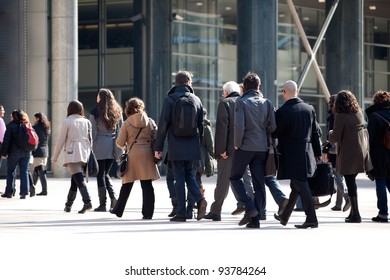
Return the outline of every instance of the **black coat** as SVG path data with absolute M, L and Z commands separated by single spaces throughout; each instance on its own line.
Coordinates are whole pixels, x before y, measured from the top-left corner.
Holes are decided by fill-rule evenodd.
M 375 177 L 390 177 L 390 151 L 385 148 L 383 144 L 383 139 L 385 131 L 388 126 L 378 115 L 374 114 L 374 112 L 380 115 L 390 122 L 390 102 L 386 102 L 388 103 L 376 104 L 371 106 L 366 109 L 366 113 L 368 117 L 368 124 L 367 128 L 369 133 L 370 154 L 372 163 L 374 168 L 370 173 Z
M 191 137 L 176 137 L 172 130 L 172 113 L 174 104 L 177 98 L 185 92 L 193 93 L 193 89 L 188 86 L 175 86 L 168 92 L 168 96 L 165 97 L 163 107 L 160 116 L 156 138 L 154 146 L 156 151 L 163 151 L 165 138 L 167 138 L 168 144 L 168 160 L 173 161 L 201 160 L 200 142 L 203 135 L 203 109 L 201 101 L 197 96 L 193 96 L 196 101 L 198 133 Z
M 277 175 L 277 179 L 305 179 L 312 176 L 316 169 L 316 161 L 315 157 L 321 157 L 320 129 L 316 121 L 316 115 L 315 110 L 312 106 L 305 103 L 300 98 L 294 98 L 285 102 L 275 113 L 277 128 L 272 134 L 273 138 L 278 138 L 278 149 L 280 153 L 280 164 Z
M 42 157 L 47 158 L 48 156 L 48 143 L 51 135 L 51 131 L 49 129 L 47 132 L 42 123 L 38 123 L 33 126 L 39 138 L 39 141 L 38 146 L 36 150 L 32 152 L 33 157 Z
M 18 157 L 22 157 L 29 156 L 31 152 L 25 150 L 18 146 L 17 141 L 18 143 L 18 134 L 20 126 L 20 122 L 14 121 L 12 121 L 6 125 L 6 130 L 0 152 L 1 156 L 8 156 L 11 154 Z

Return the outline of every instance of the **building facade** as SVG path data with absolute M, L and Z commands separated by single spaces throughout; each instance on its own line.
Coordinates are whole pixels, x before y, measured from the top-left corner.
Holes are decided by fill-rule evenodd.
M 326 117 L 326 103 L 328 96 L 342 89 L 350 89 L 357 97 L 363 108 L 370 104 L 373 93 L 378 89 L 388 90 L 390 79 L 389 41 L 390 25 L 390 0 L 365 1 L 358 0 L 139 0 L 1 0 L 0 5 L 0 102 L 8 113 L 17 107 L 25 110 L 31 118 L 36 111 L 42 111 L 48 115 L 53 125 L 53 136 L 50 145 L 54 146 L 59 127 L 66 114 L 67 103 L 75 98 L 84 103 L 87 117 L 91 108 L 95 105 L 97 92 L 102 87 L 110 88 L 122 104 L 131 97 L 138 96 L 144 100 L 149 115 L 157 121 L 165 94 L 173 84 L 175 72 L 185 69 L 194 73 L 194 90 L 201 99 L 210 119 L 214 121 L 223 83 L 230 80 L 241 81 L 247 71 L 257 72 L 262 80 L 261 90 L 278 108 L 283 102 L 279 92 L 284 81 L 291 79 L 298 81 L 302 99 L 315 106 L 321 127 L 325 127 Z M 54 176 L 65 176 L 67 171 L 60 165 L 49 167 Z

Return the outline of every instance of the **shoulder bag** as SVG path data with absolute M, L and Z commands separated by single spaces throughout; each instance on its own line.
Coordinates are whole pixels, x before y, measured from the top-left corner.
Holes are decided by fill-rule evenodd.
M 141 127 L 134 140 L 128 150 L 127 152 L 127 146 L 121 156 L 120 155 L 119 160 L 117 174 L 118 177 L 122 178 L 126 172 L 128 165 L 128 154 L 131 150 L 137 139 L 142 129 Z

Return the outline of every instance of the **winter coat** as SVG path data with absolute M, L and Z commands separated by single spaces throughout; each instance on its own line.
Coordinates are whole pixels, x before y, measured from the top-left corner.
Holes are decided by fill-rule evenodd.
M 69 116 L 62 122 L 57 141 L 55 148 L 53 152 L 52 159 L 55 163 L 58 159 L 59 155 L 62 149 L 64 152 L 64 159 L 63 166 L 67 167 L 68 163 L 86 163 L 90 155 L 92 143 L 92 137 L 91 133 L 92 127 L 90 121 L 84 117 L 78 114 L 73 114 Z
M 1 146 L 1 151 L 0 149 L 1 156 L 8 156 L 11 154 L 14 156 L 19 158 L 26 157 L 30 156 L 31 152 L 25 150 L 18 146 L 18 134 L 20 126 L 20 122 L 18 121 L 13 120 L 6 125 L 6 130 L 4 136 L 3 142 Z
M 44 126 L 41 122 L 37 123 L 33 127 L 37 134 L 39 138 L 39 141 L 38 146 L 36 150 L 32 152 L 33 157 L 37 157 L 47 158 L 49 154 L 48 148 L 48 143 L 51 136 L 51 132 L 50 130 L 46 130 Z
M 368 125 L 367 127 L 369 134 L 370 154 L 373 166 L 373 169 L 370 173 L 375 177 L 390 177 L 390 151 L 385 148 L 383 144 L 383 138 L 386 130 L 389 125 L 377 115 L 374 112 L 378 114 L 390 122 L 390 102 L 385 103 L 372 105 L 366 109 L 366 113 L 368 117 Z
M 368 149 L 369 149 L 367 136 L 367 132 L 365 131 L 363 113 L 361 110 L 356 113 L 335 113 L 334 126 L 333 130 L 329 132 L 329 141 L 333 144 L 337 144 L 336 170 L 339 175 L 349 175 L 361 173 L 372 169 L 371 162 Z
M 152 147 L 151 125 L 155 129 L 157 129 L 156 125 L 153 120 L 149 118 L 145 112 L 134 114 L 128 117 L 123 123 L 120 130 L 119 135 L 116 141 L 117 146 L 123 148 L 127 144 L 128 158 L 128 164 L 126 172 L 122 178 L 122 184 L 130 183 L 139 180 L 156 180 L 160 178 L 158 169 L 154 161 L 154 157 Z M 141 131 L 138 137 L 135 141 L 134 140 L 141 128 Z M 134 144 L 130 151 L 129 149 L 134 141 Z
M 254 90 L 247 90 L 241 97 L 237 98 L 236 102 L 234 120 L 234 146 L 247 151 L 255 151 L 266 152 L 268 149 L 268 135 L 276 129 L 275 115 L 274 108 L 270 101 L 262 96 L 261 92 Z
M 100 122 L 98 109 L 96 106 L 91 112 L 89 119 L 92 125 L 93 149 L 97 160 L 111 159 L 115 159 L 114 153 L 116 134 L 116 127 L 110 128 L 108 130 L 102 120 Z
M 275 113 L 277 128 L 272 134 L 273 138 L 278 138 L 278 150 L 280 154 L 280 163 L 277 175 L 277 179 L 305 179 L 314 175 L 316 168 L 316 161 L 315 157 L 321 157 L 320 129 L 316 121 L 316 116 L 315 109 L 310 105 L 305 103 L 299 98 L 293 98 L 285 102 Z
M 217 112 L 215 132 L 215 145 L 214 156 L 216 159 L 220 158 L 220 155 L 226 152 L 227 156 L 232 156 L 234 151 L 234 118 L 235 104 L 237 99 L 240 95 L 236 92 L 232 92 L 227 96 L 219 102 Z
M 165 97 L 163 107 L 160 116 L 157 134 L 155 144 L 155 151 L 163 151 L 165 138 L 167 138 L 168 144 L 168 161 L 182 161 L 201 160 L 200 139 L 203 135 L 203 109 L 201 101 L 197 96 L 193 95 L 196 103 L 197 111 L 196 117 L 198 129 L 198 133 L 191 137 L 179 137 L 175 136 L 172 130 L 172 114 L 175 101 L 182 95 L 186 92 L 193 94 L 193 90 L 191 87 L 183 85 L 184 86 L 175 86 L 168 92 L 168 96 Z

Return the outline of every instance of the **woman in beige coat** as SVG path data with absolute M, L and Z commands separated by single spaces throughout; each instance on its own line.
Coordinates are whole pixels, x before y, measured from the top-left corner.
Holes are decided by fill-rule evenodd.
M 351 223 L 361 223 L 361 218 L 358 207 L 356 178 L 357 174 L 362 172 L 369 171 L 372 167 L 369 155 L 367 133 L 364 124 L 363 112 L 360 107 L 354 95 L 349 90 L 343 90 L 338 93 L 332 110 L 335 114 L 333 130 L 329 131 L 329 140 L 332 145 L 337 144 L 336 170 L 338 174 L 343 175 L 345 179 L 351 204 L 351 212 L 344 222 Z
M 142 190 L 143 200 L 142 209 L 143 219 L 152 219 L 154 211 L 154 205 L 155 199 L 152 181 L 160 178 L 159 172 L 155 163 L 152 147 L 152 141 L 155 136 L 151 134 L 158 129 L 154 121 L 148 117 L 144 110 L 144 102 L 138 98 L 131 98 L 126 102 L 125 111 L 127 118 L 122 125 L 116 143 L 118 147 L 126 148 L 128 155 L 128 164 L 126 172 L 122 178 L 122 185 L 117 203 L 111 212 L 118 217 L 122 217 L 127 201 L 135 180 L 140 180 Z M 133 142 L 135 142 L 130 151 L 129 149 Z
M 70 102 L 67 109 L 67 117 L 63 122 L 61 126 L 54 151 L 51 159 L 54 164 L 57 162 L 59 155 L 62 150 L 64 151 L 64 161 L 63 166 L 68 168 L 71 175 L 71 184 L 64 211 L 69 213 L 77 194 L 77 188 L 80 191 L 84 204 L 83 208 L 78 213 L 82 214 L 86 211 L 92 209 L 91 201 L 84 178 L 84 172 L 91 150 L 92 145 L 91 124 L 89 120 L 84 117 L 84 108 L 82 103 L 76 100 Z

